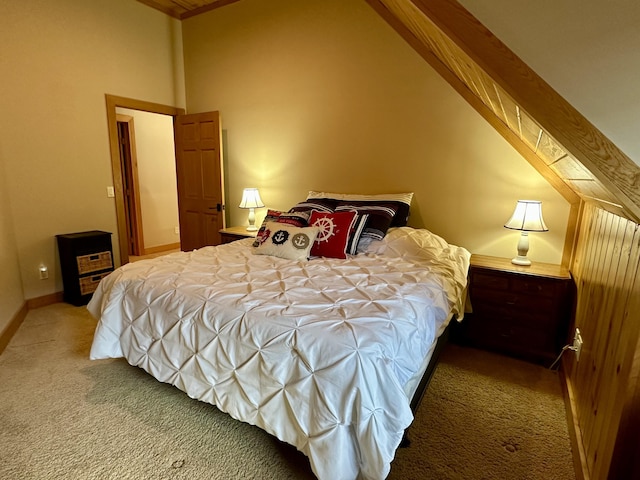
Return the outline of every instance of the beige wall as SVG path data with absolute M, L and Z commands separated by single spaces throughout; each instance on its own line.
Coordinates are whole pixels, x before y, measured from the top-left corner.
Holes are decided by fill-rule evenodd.
M 18 259 L 18 252 L 12 220 L 11 202 L 9 197 L 7 181 L 2 151 L 2 144 L 0 141 L 0 331 L 1 333 L 24 303 L 24 297 Z
M 542 199 L 544 213 L 551 232 L 531 235 L 531 259 L 556 263 L 560 261 L 569 207 L 562 197 L 427 65 L 363 0 L 298 1 L 294 0 L 245 0 L 183 21 L 183 34 L 188 112 L 220 110 L 225 138 L 228 224 L 234 225 L 246 223 L 246 212 L 238 208 L 244 186 L 257 186 L 267 207 L 285 209 L 305 197 L 307 191 L 313 189 L 343 192 L 414 191 L 415 195 L 410 225 L 427 228 L 476 253 L 513 257 L 519 234 L 502 228 L 518 198 Z M 267 209 L 257 211 L 259 220 Z
M 134 117 L 135 139 L 136 146 L 144 247 L 147 248 L 179 243 L 179 234 L 175 234 L 175 228 L 179 225 L 178 214 L 175 151 L 173 128 L 173 118 L 170 116 L 122 108 L 116 108 L 117 112 Z
M 80 0 L 23 0 L 0 2 L 0 70 L 2 74 L 0 97 L 0 153 L 7 178 L 6 194 L 11 200 L 11 217 L 21 275 L 9 274 L 8 281 L 13 283 L 21 277 L 25 298 L 33 298 L 62 290 L 55 234 L 95 229 L 117 232 L 114 200 L 106 196 L 106 186 L 113 185 L 106 117 L 105 93 L 176 106 L 184 107 L 181 55 L 181 23 L 133 0 L 113 0 L 99 2 Z M 42 262 L 50 268 L 49 280 L 39 280 L 38 267 Z M 3 218 L 7 207 L 1 199 Z M 119 239 L 114 235 L 112 244 L 117 245 Z M 15 264 L 16 258 L 11 254 L 10 263 Z
M 640 166 L 640 138 L 638 134 L 638 120 L 640 116 L 640 97 L 637 80 L 640 76 L 640 3 L 636 0 L 515 0 L 457 0 L 466 8 L 620 148 Z
M 243 186 L 258 186 L 268 207 L 287 208 L 311 189 L 370 192 L 412 190 L 416 195 L 410 224 L 427 227 L 474 252 L 511 257 L 518 235 L 502 228 L 517 198 L 541 198 L 550 232 L 531 236 L 533 260 L 559 262 L 569 205 L 361 0 L 296 1 L 292 0 L 244 0 L 180 23 L 133 0 L 90 2 L 80 0 L 0 2 L 0 69 L 3 73 L 0 100 L 0 163 L 5 181 L 0 187 L 2 267 L 0 271 L 0 322 L 14 314 L 22 300 L 62 290 L 54 234 L 97 228 L 116 233 L 115 203 L 106 196 L 106 186 L 112 184 L 105 110 L 105 93 L 183 107 L 187 88 L 189 112 L 221 110 L 224 132 L 229 224 L 244 224 L 247 213 L 237 208 Z M 561 69 L 558 62 L 543 64 L 547 52 L 555 60 L 566 53 L 579 53 L 579 43 L 548 45 L 533 41 L 535 27 L 524 29 L 529 18 L 541 28 L 546 18 L 515 9 L 486 10 L 494 19 L 504 17 L 505 22 L 485 22 L 520 53 L 542 63 L 533 66 L 555 86 L 552 74 L 562 75 L 561 93 L 594 103 L 573 103 L 589 117 L 603 117 L 611 124 L 596 123 L 630 154 L 637 136 L 629 133 L 636 97 L 605 97 L 606 108 L 599 103 L 607 75 L 629 92 L 634 63 L 629 56 L 640 51 L 627 26 L 638 10 L 628 1 L 614 17 L 589 9 L 591 22 L 598 16 L 617 43 L 595 57 L 602 68 L 588 69 L 586 47 L 579 68 Z M 580 26 L 563 13 L 558 21 L 571 27 L 563 34 L 595 35 L 588 45 L 599 46 L 603 35 Z M 183 83 L 181 33 L 183 29 L 188 83 Z M 38 280 L 38 267 L 42 262 L 50 268 L 50 280 Z M 482 2 L 462 0 L 484 20 Z

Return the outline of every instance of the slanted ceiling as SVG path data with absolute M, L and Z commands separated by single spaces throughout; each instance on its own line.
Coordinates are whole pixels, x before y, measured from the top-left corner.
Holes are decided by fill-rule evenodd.
M 595 203 L 602 208 L 640 223 L 640 168 L 455 0 L 365 0 L 513 146 L 576 208 L 582 200 Z M 137 0 L 180 19 L 189 17 L 240 0 Z
M 585 201 L 597 203 L 600 207 L 635 221 L 640 222 L 640 168 L 512 52 L 455 0 L 366 0 L 369 4 L 475 108 L 571 203 L 575 204 L 575 195 Z

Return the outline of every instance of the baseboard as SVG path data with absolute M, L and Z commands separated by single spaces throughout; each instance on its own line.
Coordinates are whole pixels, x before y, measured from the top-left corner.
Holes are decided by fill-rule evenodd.
M 180 245 L 179 241 L 178 243 L 174 243 L 165 245 L 161 245 L 147 248 L 144 248 L 144 252 L 143 255 L 148 255 L 152 254 L 159 253 L 171 250 L 180 249 Z
M 588 465 L 582 439 L 582 434 L 578 420 L 575 397 L 570 379 L 565 373 L 566 366 L 563 362 L 563 368 L 560 368 L 561 382 L 563 389 L 563 393 L 568 426 L 568 430 L 572 447 L 575 475 L 577 480 L 590 480 Z
M 7 326 L 0 333 L 0 355 L 4 350 L 9 342 L 20 326 L 24 320 L 27 314 L 29 309 L 26 301 L 18 311 L 9 322 Z
M 27 305 L 29 310 L 40 308 L 49 305 L 57 303 L 63 302 L 63 292 L 56 292 L 54 293 L 30 299 L 27 300 Z
M 63 301 L 63 292 L 56 292 L 54 293 L 39 297 L 26 300 L 21 307 L 0 334 L 0 354 L 2 353 L 26 317 L 28 311 L 34 309 L 61 302 Z

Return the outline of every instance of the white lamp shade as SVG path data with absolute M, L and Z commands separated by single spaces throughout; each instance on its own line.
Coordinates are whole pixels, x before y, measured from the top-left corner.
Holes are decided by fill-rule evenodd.
M 243 193 L 242 200 L 239 206 L 241 208 L 261 208 L 265 206 L 261 199 L 259 192 L 257 188 L 244 188 Z
M 531 200 L 518 200 L 512 217 L 505 223 L 504 227 L 515 230 L 541 232 L 548 231 L 548 228 L 544 222 L 542 215 L 541 201 Z

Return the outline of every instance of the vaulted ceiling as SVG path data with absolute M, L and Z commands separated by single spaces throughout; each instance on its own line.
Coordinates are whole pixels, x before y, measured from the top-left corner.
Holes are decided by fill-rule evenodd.
M 573 205 L 575 213 L 581 201 L 594 202 L 602 208 L 640 223 L 640 168 L 455 0 L 365 0 L 393 28 L 515 148 Z M 240 0 L 137 0 L 177 18 L 184 19 Z

